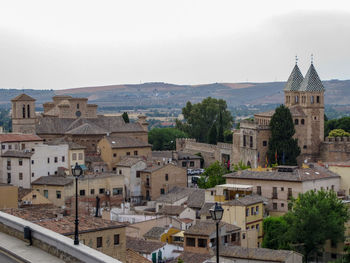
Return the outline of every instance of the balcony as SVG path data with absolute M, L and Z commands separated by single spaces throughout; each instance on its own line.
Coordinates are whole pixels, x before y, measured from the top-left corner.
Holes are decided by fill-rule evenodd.
M 273 193 L 272 195 L 272 199 L 278 199 L 278 194 L 277 193 Z

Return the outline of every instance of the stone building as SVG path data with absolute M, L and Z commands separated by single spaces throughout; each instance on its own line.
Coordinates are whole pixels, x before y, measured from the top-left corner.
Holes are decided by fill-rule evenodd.
M 325 89 L 319 77 L 312 62 L 305 77 L 303 77 L 296 63 L 291 74 L 289 77 L 284 90 L 285 105 L 290 109 L 296 132 L 294 137 L 298 139 L 298 144 L 301 150 L 301 160 L 310 159 L 316 160 L 320 154 L 320 148 L 324 140 L 324 93 Z M 269 124 L 275 110 L 267 112 L 255 114 L 254 121 L 250 121 L 242 122 L 239 130 L 234 130 L 233 141 L 233 163 L 237 163 L 240 161 L 254 168 L 266 165 L 266 154 L 268 147 L 268 142 L 270 135 Z
M 12 100 L 12 123 L 14 132 L 37 134 L 46 141 L 50 141 L 61 137 L 65 137 L 69 140 L 86 147 L 86 153 L 96 153 L 97 143 L 106 135 L 115 135 L 132 137 L 148 143 L 148 131 L 147 133 L 148 124 L 145 116 L 139 116 L 138 122 L 132 123 L 125 123 L 121 116 L 106 116 L 97 114 L 97 105 L 93 104 L 88 104 L 88 98 L 74 98 L 70 96 L 54 96 L 52 102 L 43 103 L 44 113 L 37 115 L 35 113 L 35 99 L 25 94 L 21 94 Z

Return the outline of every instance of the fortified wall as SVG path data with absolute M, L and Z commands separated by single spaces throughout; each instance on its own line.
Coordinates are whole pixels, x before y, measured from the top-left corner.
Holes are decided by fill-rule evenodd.
M 324 142 L 321 144 L 320 149 L 320 160 L 324 162 L 342 162 L 350 160 L 350 137 L 326 137 Z
M 232 144 L 226 143 L 220 143 L 220 142 L 216 145 L 209 144 L 196 142 L 196 140 L 191 138 L 176 138 L 176 151 L 183 151 L 192 154 L 202 153 L 201 154 L 204 160 L 204 166 L 205 168 L 209 166 L 216 161 L 218 161 L 221 163 L 227 163 L 228 160 L 230 160 L 230 164 L 232 164 L 232 151 L 233 149 Z

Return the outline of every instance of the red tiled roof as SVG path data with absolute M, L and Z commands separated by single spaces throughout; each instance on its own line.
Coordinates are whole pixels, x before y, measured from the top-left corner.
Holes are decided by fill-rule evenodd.
M 0 142 L 17 142 L 34 141 L 43 141 L 43 139 L 36 135 L 32 134 L 21 134 L 8 133 L 4 134 L 0 134 Z

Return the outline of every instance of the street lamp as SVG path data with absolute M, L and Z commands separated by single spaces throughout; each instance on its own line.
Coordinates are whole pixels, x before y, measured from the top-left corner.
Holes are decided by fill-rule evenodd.
M 211 217 L 216 223 L 216 241 L 217 239 L 216 246 L 216 253 L 217 263 L 219 263 L 219 222 L 221 221 L 223 214 L 224 211 L 220 204 L 219 204 L 216 202 L 214 206 L 209 210 L 210 212 Z
M 74 245 L 79 245 L 78 224 L 79 226 L 78 211 L 78 178 L 82 175 L 83 171 L 79 164 L 77 162 L 74 168 L 72 168 L 72 173 L 75 178 L 76 192 L 76 213 L 75 226 L 75 230 Z

